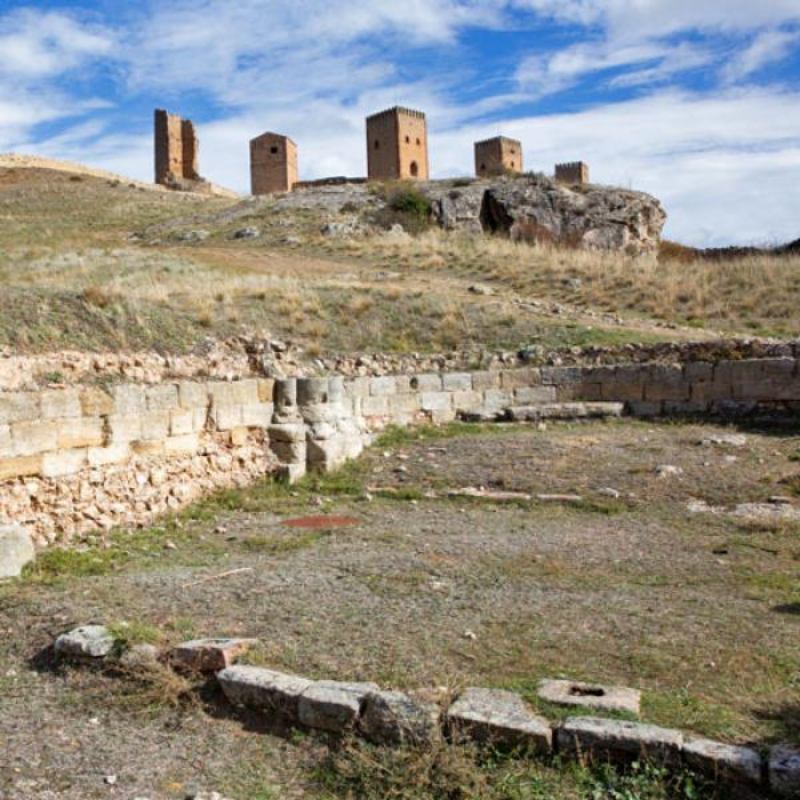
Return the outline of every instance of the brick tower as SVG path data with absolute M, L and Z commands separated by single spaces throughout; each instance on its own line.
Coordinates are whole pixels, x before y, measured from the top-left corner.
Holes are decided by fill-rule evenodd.
M 557 182 L 573 185 L 590 184 L 589 169 L 588 163 L 580 162 L 557 164 L 555 168 L 555 178 Z
M 250 141 L 251 167 L 251 190 L 253 195 L 260 195 L 291 191 L 298 180 L 298 154 L 296 144 L 288 137 L 274 133 L 268 132 Z
M 477 177 L 486 177 L 500 175 L 508 173 L 518 173 L 523 171 L 523 154 L 521 142 L 501 136 L 475 143 L 475 168 Z
M 366 121 L 368 157 L 368 176 L 370 180 L 400 180 L 404 179 L 429 180 L 429 167 L 426 117 L 424 113 L 400 107 L 395 107 L 368 117 Z
M 185 120 L 158 108 L 155 112 L 155 182 L 162 185 L 171 186 L 182 181 L 201 181 L 198 171 L 198 141 L 193 123 L 189 120 Z

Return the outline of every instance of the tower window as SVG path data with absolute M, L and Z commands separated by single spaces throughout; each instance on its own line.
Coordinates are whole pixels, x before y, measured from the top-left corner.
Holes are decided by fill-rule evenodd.
M 418 177 L 419 172 L 419 168 L 417 163 L 418 162 L 414 161 L 410 163 L 410 172 L 412 177 Z
M 421 141 L 418 137 L 416 140 L 416 145 L 420 146 L 421 145 Z
M 411 141 L 409 136 L 407 136 L 405 137 L 405 141 L 408 145 L 410 142 Z
M 380 142 L 379 140 L 375 140 L 374 144 L 374 148 L 375 150 L 379 150 L 380 148 Z
M 271 154 L 275 155 L 278 154 L 279 150 L 279 148 L 277 146 L 273 145 L 270 149 Z

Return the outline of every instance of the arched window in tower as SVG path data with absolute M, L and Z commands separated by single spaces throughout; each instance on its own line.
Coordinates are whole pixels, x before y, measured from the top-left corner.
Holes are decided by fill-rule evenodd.
M 410 172 L 412 177 L 418 177 L 419 173 L 419 167 L 416 161 L 412 161 L 410 167 Z

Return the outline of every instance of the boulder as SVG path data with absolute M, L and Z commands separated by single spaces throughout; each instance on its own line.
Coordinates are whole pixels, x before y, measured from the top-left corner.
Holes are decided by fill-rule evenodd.
M 54 648 L 56 655 L 60 658 L 79 660 L 88 660 L 105 658 L 111 653 L 115 645 L 115 640 L 112 634 L 104 625 L 90 624 L 75 629 L 61 635 L 56 639 Z
M 20 526 L 0 526 L 0 580 L 19 576 L 25 566 L 35 560 L 35 549 L 31 538 L 25 529 Z

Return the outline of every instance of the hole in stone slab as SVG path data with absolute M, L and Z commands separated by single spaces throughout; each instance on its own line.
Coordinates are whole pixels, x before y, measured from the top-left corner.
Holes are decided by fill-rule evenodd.
M 414 377 L 410 379 L 410 386 L 413 390 L 417 390 L 419 387 L 419 382 L 418 378 Z
M 601 697 L 605 696 L 605 690 L 598 687 L 589 687 L 571 686 L 569 692 L 570 696 L 587 697 Z

